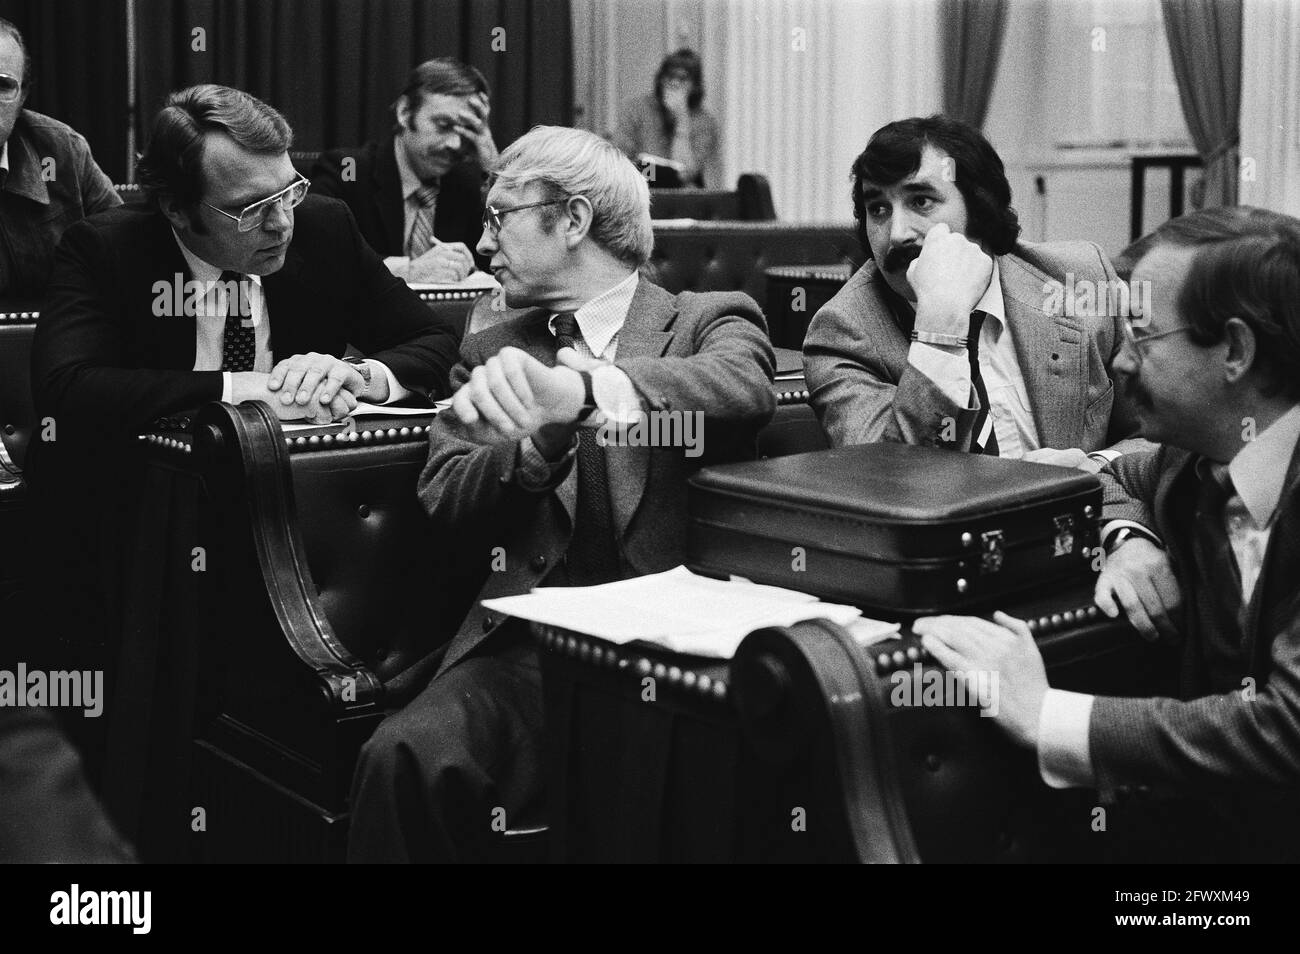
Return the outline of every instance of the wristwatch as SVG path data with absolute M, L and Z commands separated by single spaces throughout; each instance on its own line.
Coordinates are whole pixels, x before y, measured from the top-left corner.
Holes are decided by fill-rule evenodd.
M 364 397 L 366 393 L 370 390 L 373 372 L 371 367 L 367 362 L 365 358 L 357 357 L 345 357 L 344 361 L 354 366 L 362 376 L 364 383 L 364 387 L 362 392 L 358 397 Z
M 1163 545 L 1156 537 L 1133 526 L 1124 526 L 1112 533 L 1106 543 L 1107 554 L 1114 553 L 1122 543 L 1131 538 L 1138 538 L 1147 540 L 1159 548 L 1164 549 Z
M 591 373 L 587 371 L 579 371 L 584 387 L 584 402 L 574 423 L 583 423 L 597 408 L 594 396 L 593 381 Z

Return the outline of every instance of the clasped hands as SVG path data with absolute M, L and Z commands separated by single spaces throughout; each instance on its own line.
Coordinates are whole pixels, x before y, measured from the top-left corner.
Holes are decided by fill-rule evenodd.
M 304 355 L 296 355 L 278 362 L 269 374 L 257 372 L 236 372 L 232 374 L 232 402 L 237 404 L 249 400 L 258 400 L 270 407 L 280 420 L 305 420 L 312 423 L 325 424 L 342 419 L 354 410 L 361 395 L 376 403 L 381 403 L 388 398 L 387 378 L 381 374 L 374 374 L 369 392 L 364 378 L 355 366 L 331 355 L 311 352 Z
M 520 348 L 505 347 L 471 372 L 470 378 L 453 396 L 451 408 L 469 439 L 482 444 L 515 443 L 529 436 L 540 453 L 549 459 L 557 459 L 569 445 L 578 425 L 577 418 L 584 405 L 586 391 L 579 371 L 593 371 L 606 363 L 599 360 L 582 356 L 574 348 L 561 348 L 557 354 L 557 365 L 549 367 Z

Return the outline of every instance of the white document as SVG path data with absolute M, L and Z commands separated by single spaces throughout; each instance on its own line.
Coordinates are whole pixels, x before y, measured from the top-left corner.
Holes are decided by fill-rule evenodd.
M 655 643 L 673 651 L 729 659 L 747 634 L 764 626 L 786 626 L 808 619 L 825 618 L 845 626 L 863 619 L 857 607 L 820 602 L 810 594 L 738 580 L 722 581 L 697 575 L 682 566 L 662 573 L 591 587 L 541 587 L 526 595 L 483 601 L 483 605 L 492 611 L 597 637 L 621 645 L 637 639 Z M 898 631 L 898 624 L 868 620 L 857 630 L 882 637 Z
M 453 291 L 476 290 L 490 291 L 500 288 L 499 284 L 491 273 L 475 270 L 459 282 L 447 283 L 408 282 L 408 287 L 416 291 Z

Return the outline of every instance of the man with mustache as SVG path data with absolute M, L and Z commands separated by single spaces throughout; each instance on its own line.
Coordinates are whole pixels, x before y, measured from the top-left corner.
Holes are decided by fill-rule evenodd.
M 348 204 L 366 241 L 381 254 L 392 272 L 410 282 L 457 282 L 487 262 L 473 253 L 481 233 L 486 177 L 498 155 L 489 125 L 490 105 L 487 81 L 479 70 L 451 58 L 436 58 L 415 67 L 393 107 L 395 120 L 391 135 L 359 147 L 327 151 L 321 155 L 311 175 L 314 193 L 340 198 Z
M 1053 292 L 1068 280 L 1108 290 L 1118 278 L 1103 253 L 1092 243 L 1025 244 L 1017 241 L 1020 229 L 1001 160 L 977 129 L 941 116 L 896 121 L 878 130 L 854 164 L 854 209 L 863 246 L 873 257 L 812 320 L 803 348 L 812 403 L 834 446 L 884 441 L 931 445 L 1097 471 L 1107 461 L 1132 448 L 1133 418 L 1116 396 L 1107 368 L 1121 346 L 1120 316 L 1104 306 L 1091 314 L 1068 314 L 1052 306 Z
M 1179 690 L 1175 698 L 1110 698 L 1050 689 L 1039 651 L 1025 623 L 1000 613 L 989 620 L 957 617 L 922 618 L 912 626 L 938 661 L 950 669 L 999 673 L 998 709 L 989 713 L 1014 741 L 1036 751 L 1041 774 L 1050 786 L 1149 790 L 1150 796 L 1192 799 L 1207 813 L 1185 839 L 1204 861 L 1295 861 L 1300 858 L 1300 818 L 1294 810 L 1300 787 L 1300 393 L 1300 220 L 1263 209 L 1232 207 L 1204 210 L 1166 223 L 1134 270 L 1134 278 L 1153 282 L 1151 313 L 1129 325 L 1115 368 L 1135 393 L 1141 433 L 1159 446 L 1124 456 L 1103 472 L 1107 544 L 1111 552 L 1096 585 L 1096 603 L 1113 616 L 1117 602 L 1164 621 L 1158 629 L 1175 651 Z M 1145 528 L 1146 537 L 1120 538 L 1124 526 Z

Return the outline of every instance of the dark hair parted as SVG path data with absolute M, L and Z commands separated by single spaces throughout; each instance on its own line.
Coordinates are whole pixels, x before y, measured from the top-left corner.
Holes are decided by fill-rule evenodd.
M 863 250 L 869 256 L 871 252 L 866 233 L 866 214 L 864 194 L 867 183 L 888 187 L 915 173 L 920 167 L 924 148 L 927 144 L 946 153 L 953 160 L 957 186 L 966 204 L 968 236 L 981 242 L 996 256 L 1013 250 L 1021 230 L 1017 214 L 1011 206 L 1011 191 L 1001 159 L 979 130 L 965 123 L 937 114 L 929 117 L 915 117 L 890 123 L 877 130 L 852 166 L 854 213 Z
M 194 210 L 205 191 L 202 169 L 206 133 L 224 132 L 240 146 L 253 152 L 271 154 L 286 152 L 292 143 L 292 128 L 277 110 L 248 93 L 224 86 L 205 84 L 173 92 L 155 118 L 149 142 L 137 165 L 137 178 L 143 189 L 156 202 L 161 196 L 171 196 L 183 209 Z
M 1178 293 L 1177 306 L 1190 329 L 1190 340 L 1205 347 L 1223 341 L 1227 320 L 1236 316 L 1250 328 L 1256 339 L 1255 365 L 1265 396 L 1283 395 L 1289 399 L 1300 399 L 1300 220 L 1269 210 L 1245 206 L 1208 208 L 1168 221 L 1154 232 L 1152 247 L 1168 246 L 1195 249 L 1186 281 Z
M 29 89 L 31 85 L 31 76 L 33 67 L 31 55 L 26 45 L 22 34 L 14 24 L 6 19 L 0 17 L 0 35 L 7 35 L 14 39 L 23 55 L 24 65 L 23 75 L 21 81 L 24 89 Z
M 662 109 L 663 107 L 663 84 L 668 75 L 677 70 L 687 72 L 693 87 L 687 98 L 687 104 L 690 110 L 698 109 L 704 97 L 701 60 L 697 53 L 688 48 L 682 48 L 665 57 L 656 73 L 654 81 L 654 93 Z
M 406 84 L 393 104 L 394 115 L 403 107 L 410 112 L 407 128 L 414 128 L 414 116 L 423 103 L 426 96 L 443 95 L 466 97 L 479 93 L 490 94 L 486 78 L 478 69 L 453 58 L 443 57 L 426 61 L 413 68 L 408 75 Z M 399 120 L 394 127 L 394 132 L 400 132 L 402 128 Z

